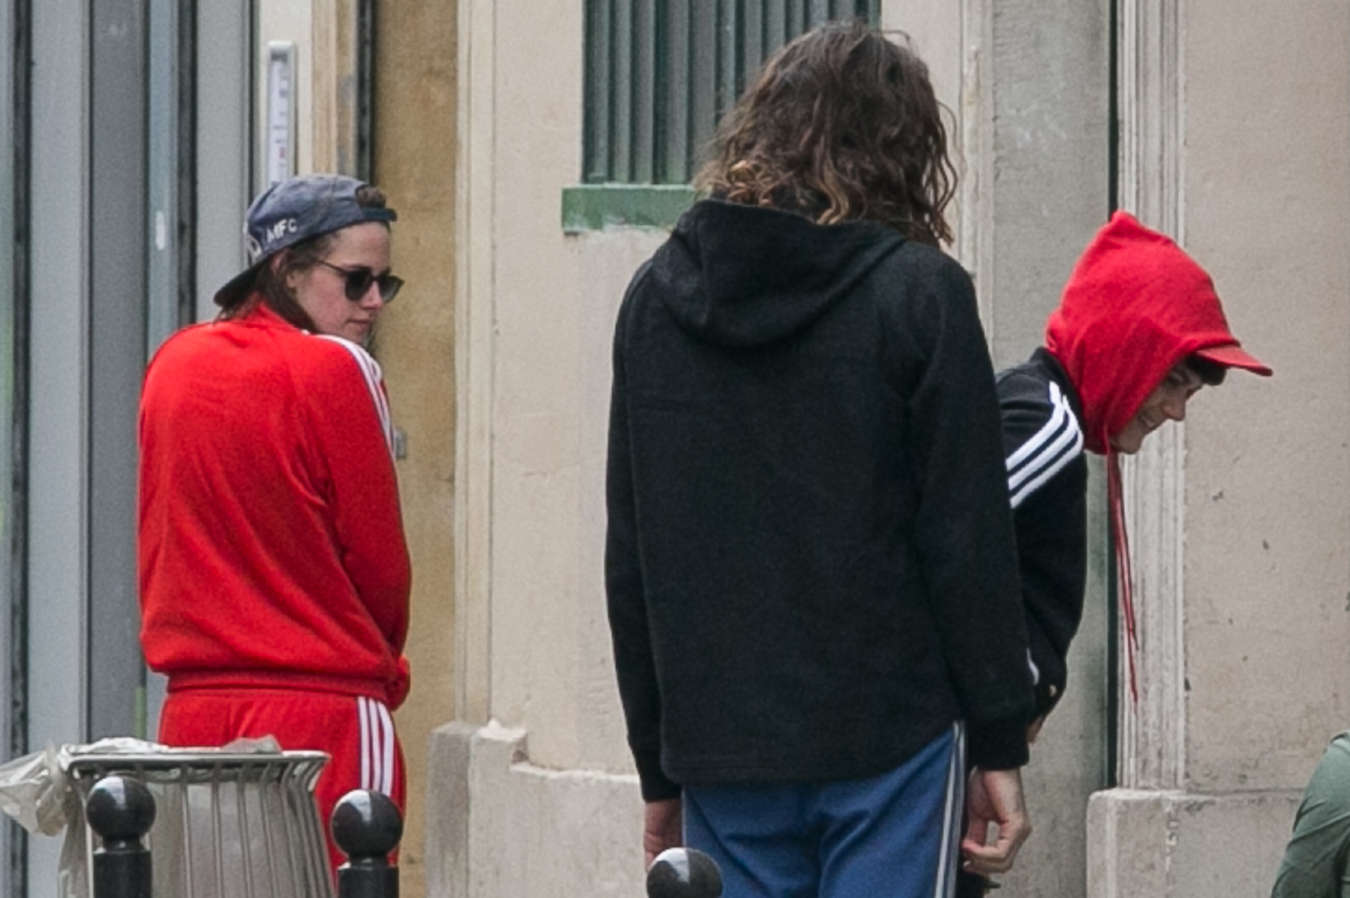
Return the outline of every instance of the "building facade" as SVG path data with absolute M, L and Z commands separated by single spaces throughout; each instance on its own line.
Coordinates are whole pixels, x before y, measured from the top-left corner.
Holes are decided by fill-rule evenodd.
M 0 279 L 0 364 L 8 409 L 0 414 L 6 615 L 0 615 L 0 716 L 9 755 L 110 734 L 153 732 L 160 687 L 137 654 L 134 556 L 135 402 L 145 358 L 174 327 L 211 314 L 210 294 L 243 263 L 239 227 L 246 201 L 276 171 L 342 170 L 370 177 L 396 206 L 394 265 L 409 282 L 375 337 L 402 436 L 398 467 L 414 567 L 413 694 L 398 719 L 410 766 L 410 807 L 401 860 L 405 895 L 641 895 L 640 806 L 611 669 L 602 580 L 604 458 L 613 316 L 627 280 L 692 198 L 687 179 L 713 123 L 766 52 L 817 19 L 856 14 L 911 35 L 950 111 L 961 173 L 955 254 L 973 274 L 996 366 L 1028 355 L 1079 251 L 1114 207 L 1172 234 L 1212 272 L 1235 332 L 1277 371 L 1269 381 L 1238 377 L 1196 399 L 1189 419 L 1157 434 L 1125 472 L 1140 635 L 1139 701 L 1123 691 L 1101 467 L 1091 468 L 1089 595 L 1065 697 L 1034 748 L 1025 776 L 1035 831 L 1001 894 L 1075 896 L 1254 896 L 1268 892 L 1302 785 L 1327 739 L 1350 722 L 1350 480 L 1346 475 L 1350 390 L 1350 274 L 1345 251 L 1350 180 L 1350 6 L 1341 0 L 1231 4 L 1218 0 L 811 0 L 584 0 L 571 4 L 341 0 L 8 0 L 0 5 L 0 119 Z M 3 830 L 5 894 L 52 897 L 57 845 Z

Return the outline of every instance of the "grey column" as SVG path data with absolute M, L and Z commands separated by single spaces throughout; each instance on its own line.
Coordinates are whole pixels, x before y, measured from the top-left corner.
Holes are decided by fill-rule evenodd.
M 27 414 L 29 452 L 42 462 L 28 466 L 26 639 L 28 643 L 27 746 L 76 741 L 86 736 L 85 705 L 86 487 L 85 438 L 88 344 L 86 326 L 88 267 L 88 4 L 83 0 L 40 0 L 31 4 L 31 109 L 41 111 L 31 117 L 29 172 L 29 322 L 31 394 Z M 56 839 L 28 839 L 28 898 L 55 896 L 59 847 Z
M 196 239 L 194 251 L 197 319 L 208 320 L 218 311 L 211 300 L 216 290 L 245 266 L 241 223 L 252 191 L 252 161 L 255 148 L 251 111 L 254 22 L 251 0 L 216 0 L 198 4 L 196 25 L 198 81 L 209 86 L 209 93 L 196 108 L 195 137 Z
M 89 481 L 88 718 L 90 736 L 123 735 L 134 732 L 143 677 L 139 653 L 135 537 L 136 505 L 136 412 L 145 356 L 146 324 L 146 155 L 147 93 L 145 4 L 134 0 L 92 0 L 91 51 L 89 391 L 88 460 Z

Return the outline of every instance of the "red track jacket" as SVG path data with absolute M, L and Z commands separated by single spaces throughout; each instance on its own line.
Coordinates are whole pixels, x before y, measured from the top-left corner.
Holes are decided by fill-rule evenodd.
M 143 649 L 150 667 L 170 676 L 170 689 L 199 686 L 308 688 L 378 698 L 395 708 L 407 693 L 407 667 L 401 656 L 408 623 L 410 570 L 389 443 L 388 413 L 378 366 L 360 347 L 338 338 L 319 337 L 297 329 L 259 302 L 243 319 L 188 326 L 165 342 L 148 367 L 140 406 L 139 567 Z

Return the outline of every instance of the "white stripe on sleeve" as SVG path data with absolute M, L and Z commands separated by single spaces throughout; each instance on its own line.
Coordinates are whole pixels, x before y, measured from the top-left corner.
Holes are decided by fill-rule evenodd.
M 1060 451 L 1058 455 L 1050 458 L 1034 479 L 1025 483 L 1010 497 L 1011 507 L 1015 509 L 1029 496 L 1061 470 L 1081 453 L 1083 446 L 1083 438 L 1081 432 L 1075 426 L 1070 442 L 1059 447 Z
M 1029 456 L 1039 451 L 1044 444 L 1061 426 L 1064 410 L 1060 403 L 1063 394 L 1052 380 L 1049 384 L 1049 395 L 1053 410 L 1051 417 L 1036 433 L 1014 451 L 1006 460 L 1006 469 L 1011 471 L 1018 467 Z
M 1082 433 L 1068 400 L 1053 382 L 1049 385 L 1054 411 L 1046 424 L 1008 458 L 1010 504 L 1013 509 L 1081 453 L 1083 442 Z
M 392 418 L 382 380 L 382 372 L 378 363 L 363 347 L 345 338 L 336 335 L 318 334 L 316 336 L 338 344 L 348 351 L 356 362 L 362 374 L 376 411 L 392 458 L 394 451 L 394 433 Z

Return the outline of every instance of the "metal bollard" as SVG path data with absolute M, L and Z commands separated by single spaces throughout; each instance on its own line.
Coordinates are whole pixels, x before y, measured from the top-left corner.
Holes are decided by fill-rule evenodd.
M 136 779 L 119 775 L 103 777 L 94 785 L 85 804 L 85 812 L 89 825 L 102 839 L 102 847 L 93 853 L 92 870 L 93 898 L 151 898 L 152 865 L 150 851 L 142 845 L 141 839 L 149 830 L 155 819 L 155 802 L 148 788 Z
M 706 854 L 696 849 L 679 847 L 668 849 L 660 853 L 649 868 L 646 880 L 647 898 L 719 898 L 722 894 L 722 878 L 717 864 Z
M 382 793 L 366 790 L 354 790 L 344 795 L 334 808 L 330 823 L 334 839 L 349 859 L 338 869 L 338 898 L 398 898 L 399 889 L 398 869 L 388 863 L 388 855 L 397 845 L 402 833 L 402 819 L 393 801 Z

